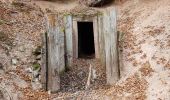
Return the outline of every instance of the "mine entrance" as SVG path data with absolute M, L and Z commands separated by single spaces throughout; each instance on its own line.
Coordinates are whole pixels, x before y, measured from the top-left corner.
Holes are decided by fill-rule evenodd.
M 94 38 L 93 23 L 94 22 L 77 22 L 78 28 L 78 57 L 81 58 L 94 58 L 95 54 Z

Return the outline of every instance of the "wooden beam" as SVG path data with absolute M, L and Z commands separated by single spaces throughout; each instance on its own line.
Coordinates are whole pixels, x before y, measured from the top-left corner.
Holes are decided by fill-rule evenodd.
M 117 38 L 116 21 L 116 12 L 115 7 L 114 9 L 106 11 L 104 14 L 104 20 L 103 18 L 104 28 L 104 32 L 105 46 L 106 62 L 106 69 L 107 79 L 107 83 L 111 85 L 117 82 L 119 78 L 119 74 L 118 59 L 118 55 L 117 48 L 118 50 L 117 43 Z
M 75 20 L 73 20 L 73 58 L 78 58 L 78 30 L 77 21 Z
M 41 56 L 42 54 L 41 59 L 41 81 L 43 89 L 47 90 L 47 40 L 46 42 L 47 36 L 47 31 L 46 33 L 42 33 L 41 35 L 42 39 L 42 45 Z
M 64 40 L 64 33 L 63 28 L 60 24 L 60 21 L 62 21 L 62 19 L 60 19 L 58 15 L 57 15 L 52 14 L 47 17 L 48 21 L 47 29 L 48 31 L 48 36 L 47 34 L 48 42 L 47 40 L 48 44 L 48 90 L 50 90 L 52 92 L 57 92 L 60 88 L 60 73 L 62 73 L 65 69 L 65 53 L 64 49 L 65 51 Z
M 65 24 L 65 43 L 66 47 L 65 45 L 66 49 L 66 66 L 68 67 L 72 65 L 73 59 L 73 27 L 72 16 L 70 15 L 66 16 L 65 16 L 64 20 Z

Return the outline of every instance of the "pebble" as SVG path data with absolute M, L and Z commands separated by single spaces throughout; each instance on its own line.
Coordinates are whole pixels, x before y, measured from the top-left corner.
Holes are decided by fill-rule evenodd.
M 18 59 L 12 59 L 12 65 L 16 65 L 18 61 L 16 60 Z
M 28 73 L 32 73 L 34 71 L 30 68 L 26 68 L 25 71 Z

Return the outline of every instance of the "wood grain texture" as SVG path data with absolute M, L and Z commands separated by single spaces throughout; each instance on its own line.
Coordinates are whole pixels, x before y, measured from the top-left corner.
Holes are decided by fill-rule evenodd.
M 52 92 L 57 92 L 60 88 L 60 76 L 59 78 L 60 73 L 64 71 L 65 67 L 65 53 L 64 48 L 65 50 L 64 41 L 64 33 L 62 29 L 64 28 L 58 23 L 60 22 L 57 22 L 62 20 L 59 20 L 57 15 L 49 15 L 48 20 L 49 20 L 48 27 L 47 26 L 48 33 L 47 38 L 48 36 L 48 42 L 47 40 L 48 44 L 48 90 L 50 90 Z
M 65 55 L 66 59 L 66 66 L 68 67 L 72 65 L 73 59 L 73 27 L 72 16 L 70 15 L 66 16 L 65 16 L 64 20 L 65 26 L 65 43 L 66 47 L 65 45 L 66 49 L 66 57 Z
M 111 85 L 118 81 L 119 77 L 118 59 L 117 44 L 117 39 L 116 22 L 116 12 L 115 8 L 112 10 L 106 11 L 104 14 L 103 25 L 104 23 L 104 32 L 105 46 L 106 62 L 106 69 L 107 79 L 107 83 Z
M 103 16 L 98 16 L 98 42 L 99 52 L 99 56 L 101 57 L 99 57 L 103 65 L 105 66 L 106 61 L 105 54 L 105 45 L 104 36 L 103 23 Z
M 78 58 L 78 30 L 77 21 L 74 20 L 73 23 L 73 58 Z
M 93 26 L 94 34 L 94 38 L 95 52 L 95 58 L 100 58 L 99 47 L 99 39 L 98 35 L 99 37 L 98 33 L 98 29 L 97 16 L 93 18 Z
M 46 48 L 47 50 L 47 44 L 46 46 L 47 42 L 46 39 L 47 33 L 43 33 L 41 34 L 42 40 L 42 44 L 41 57 L 41 81 L 43 89 L 47 90 L 47 84 L 46 86 L 47 82 L 47 74 L 46 76 L 47 72 L 47 53 Z

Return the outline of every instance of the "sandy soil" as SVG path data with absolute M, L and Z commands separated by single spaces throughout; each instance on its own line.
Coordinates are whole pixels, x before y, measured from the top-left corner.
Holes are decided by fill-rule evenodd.
M 122 77 L 128 77 L 134 73 L 138 73 L 147 80 L 148 84 L 148 87 L 146 91 L 147 99 L 148 100 L 169 100 L 170 98 L 170 72 L 169 68 L 170 52 L 170 48 L 169 44 L 170 38 L 170 2 L 167 0 L 148 0 L 150 1 L 144 0 L 128 0 L 128 1 L 118 7 L 119 13 L 118 11 L 119 19 L 119 31 L 125 33 L 124 37 L 124 41 L 122 42 L 123 48 L 123 53 L 122 51 L 123 57 L 122 56 L 124 68 L 123 66 L 122 71 L 123 69 Z M 148 72 L 149 72 L 149 69 L 147 69 L 142 67 L 146 67 L 146 63 L 148 63 L 148 65 L 151 69 L 150 70 L 152 70 L 150 75 L 145 75 L 143 74 L 144 70 Z
M 121 73 L 121 78 L 119 82 L 110 88 L 99 88 L 95 90 L 81 91 L 77 91 L 73 93 L 61 93 L 51 94 L 41 90 L 36 91 L 32 89 L 30 76 L 26 74 L 25 69 L 31 66 L 28 60 L 32 59 L 32 51 L 39 43 L 39 38 L 40 32 L 43 32 L 43 28 L 42 23 L 43 17 L 41 13 L 34 10 L 31 11 L 32 14 L 21 12 L 26 9 L 10 8 L 12 6 L 7 6 L 2 4 L 0 10 L 3 14 L 0 17 L 5 21 L 9 22 L 9 24 L 5 22 L 6 23 L 1 24 L 0 30 L 9 33 L 14 33 L 14 41 L 18 44 L 9 51 L 10 56 L 6 54 L 6 52 L 2 45 L 0 49 L 2 59 L 0 63 L 4 63 L 3 58 L 9 57 L 11 59 L 17 57 L 19 61 L 17 66 L 12 66 L 12 70 L 5 72 L 0 72 L 0 84 L 1 88 L 6 88 L 13 98 L 22 97 L 26 100 L 49 99 L 59 100 L 66 99 L 102 100 L 170 100 L 170 4 L 169 0 L 128 0 L 123 3 L 116 6 L 118 11 L 118 31 L 123 34 L 122 39 L 119 44 L 122 51 L 120 56 L 122 60 Z M 73 8 L 79 5 L 75 2 L 55 2 L 39 1 L 33 1 L 38 5 L 44 10 L 49 7 L 52 10 L 68 10 Z M 10 65 L 10 59 L 8 63 L 6 66 Z M 0 44 L 4 44 L 4 40 L 3 42 Z M 12 16 L 11 18 L 8 14 Z
M 32 2 L 41 7 L 43 9 L 41 10 L 49 9 L 53 11 L 56 10 L 54 11 L 59 11 L 72 9 L 78 5 L 78 1 L 77 3 L 76 0 L 70 0 L 66 1 L 68 0 L 54 1 L 52 2 L 40 0 L 33 0 Z

